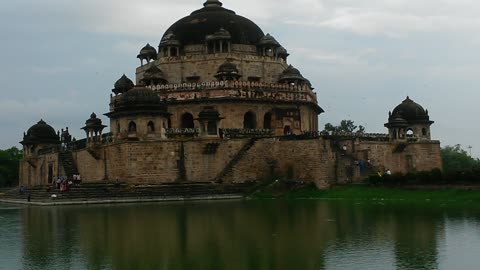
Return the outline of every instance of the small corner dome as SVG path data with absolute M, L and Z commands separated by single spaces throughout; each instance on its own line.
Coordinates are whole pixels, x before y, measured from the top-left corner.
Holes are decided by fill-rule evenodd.
M 268 34 L 264 36 L 260 39 L 259 44 L 261 46 L 270 46 L 279 47 L 280 45 L 274 37 L 267 33 Z
M 252 21 L 236 14 L 234 11 L 223 8 L 223 4 L 217 0 L 209 0 L 204 3 L 204 7 L 179 20 L 169 27 L 163 36 L 162 41 L 170 34 L 175 35 L 179 42 L 183 45 L 193 45 L 204 44 L 206 37 L 215 33 L 222 28 L 231 35 L 231 42 L 234 44 L 257 45 L 260 40 L 264 35 L 263 31 Z
M 289 55 L 287 50 L 282 46 L 280 46 L 277 50 L 277 54 L 280 55 L 284 55 L 288 56 Z
M 102 124 L 102 120 L 96 117 L 98 116 L 94 113 L 93 112 L 90 116 L 90 117 L 86 122 L 86 124 L 87 126 L 100 125 Z
M 114 89 L 111 91 L 115 93 L 115 94 L 119 94 L 124 93 L 131 89 L 135 86 L 133 82 L 124 74 L 123 75 L 119 80 L 118 79 L 114 85 Z
M 429 116 L 427 111 L 420 105 L 412 100 L 407 96 L 407 98 L 393 110 L 390 118 L 391 120 L 396 119 L 403 119 L 409 122 L 415 122 L 430 121 Z
M 295 81 L 293 80 L 305 82 L 308 81 L 307 79 L 303 77 L 303 76 L 298 69 L 295 68 L 291 65 L 289 65 L 280 75 L 279 82 L 284 83 L 282 82 Z
M 53 127 L 49 125 L 42 119 L 36 124 L 29 128 L 27 132 L 24 136 L 24 140 L 20 143 L 25 144 L 56 144 L 60 143 L 58 134 L 55 131 Z
M 143 86 L 137 86 L 123 94 L 121 99 L 121 103 L 125 105 L 140 105 L 157 104 L 161 103 L 161 99 L 159 95 L 152 90 Z
M 149 44 L 146 45 L 146 46 L 142 48 L 137 58 L 142 59 L 156 59 L 157 55 L 157 53 L 156 49 Z

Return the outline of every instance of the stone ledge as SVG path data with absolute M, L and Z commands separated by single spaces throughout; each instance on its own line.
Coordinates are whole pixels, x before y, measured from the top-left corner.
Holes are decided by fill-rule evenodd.
M 181 197 L 175 197 L 153 198 L 142 198 L 120 199 L 103 199 L 81 200 L 59 201 L 33 201 L 29 202 L 24 200 L 12 200 L 0 199 L 0 203 L 19 204 L 23 205 L 46 206 L 76 205 L 103 204 L 110 204 L 133 203 L 160 202 L 185 201 L 209 201 L 232 200 L 241 200 L 245 198 L 243 195 L 220 195 L 216 196 L 203 196 Z

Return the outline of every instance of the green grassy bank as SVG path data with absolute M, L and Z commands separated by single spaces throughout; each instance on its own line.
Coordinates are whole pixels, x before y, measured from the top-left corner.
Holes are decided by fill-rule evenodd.
M 258 190 L 252 193 L 250 198 L 255 199 L 268 199 L 272 198 L 293 199 L 332 199 L 355 200 L 367 200 L 376 201 L 380 200 L 393 201 L 422 202 L 446 202 L 457 203 L 480 204 L 480 191 L 474 191 L 462 189 L 450 188 L 446 187 L 426 190 L 427 189 L 410 189 L 366 186 L 343 186 L 335 187 L 325 190 L 319 190 L 312 186 L 308 186 L 289 190 L 276 188 L 270 186 Z

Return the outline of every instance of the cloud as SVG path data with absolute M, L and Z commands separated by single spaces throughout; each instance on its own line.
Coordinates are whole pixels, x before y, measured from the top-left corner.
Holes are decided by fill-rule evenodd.
M 294 1 L 254 0 L 224 1 L 224 7 L 237 11 L 238 14 L 246 16 L 260 24 L 277 25 L 294 25 L 318 28 L 324 28 L 355 33 L 361 35 L 379 35 L 396 38 L 407 36 L 411 33 L 453 31 L 457 32 L 474 31 L 480 30 L 480 2 L 472 0 L 372 0 L 367 1 L 349 0 L 298 0 Z M 7 5 L 6 10 L 26 9 L 24 17 L 41 17 L 43 21 L 50 22 L 50 26 L 55 28 L 72 26 L 87 32 L 114 33 L 125 35 L 146 37 L 160 39 L 166 29 L 177 20 L 202 7 L 203 0 L 184 0 L 180 1 L 142 0 L 135 1 L 125 0 L 90 0 L 76 1 L 54 0 L 44 0 L 42 1 L 18 1 Z
M 54 67 L 55 66 L 50 67 L 44 66 L 46 67 L 34 66 L 32 68 L 31 66 L 31 71 L 35 73 L 38 73 L 46 75 L 57 75 L 57 74 L 69 72 L 73 71 L 74 70 L 70 67 L 60 67 L 62 66 Z

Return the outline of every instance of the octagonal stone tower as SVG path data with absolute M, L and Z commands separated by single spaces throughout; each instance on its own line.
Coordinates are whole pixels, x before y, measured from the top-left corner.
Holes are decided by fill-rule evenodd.
M 269 130 L 275 135 L 292 134 L 300 134 L 305 131 L 318 130 L 318 115 L 324 111 L 317 103 L 317 97 L 309 81 L 303 77 L 299 70 L 287 64 L 288 51 L 272 36 L 264 33 L 255 23 L 223 7 L 222 2 L 210 0 L 204 3 L 204 7 L 179 20 L 167 29 L 160 42 L 156 59 L 151 59 L 155 50 L 147 44 L 138 55 L 142 65 L 136 69 L 136 85 L 143 85 L 158 94 L 165 103 L 169 115 L 167 129 L 195 129 L 205 136 L 219 136 L 230 129 Z M 124 91 L 114 89 L 115 94 L 112 98 L 111 104 L 116 104 L 116 100 Z M 111 121 L 112 130 L 119 124 L 115 116 Z M 215 119 L 205 120 L 206 111 L 210 115 L 215 115 Z M 124 78 L 122 85 L 129 84 Z M 107 116 L 115 115 L 110 112 Z

